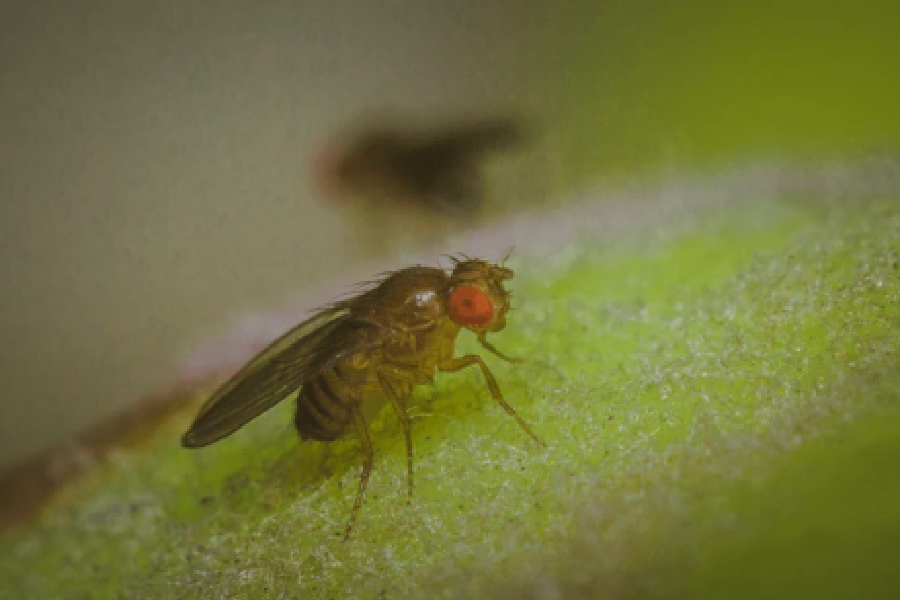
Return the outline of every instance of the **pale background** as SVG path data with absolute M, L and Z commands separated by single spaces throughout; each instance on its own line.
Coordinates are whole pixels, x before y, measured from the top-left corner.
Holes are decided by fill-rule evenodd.
M 900 156 L 900 4 L 895 0 L 819 0 L 815 2 L 690 0 L 607 0 L 490 2 L 483 0 L 268 0 L 80 0 L 6 1 L 0 14 L 0 382 L 0 464 L 96 420 L 171 381 L 185 352 L 229 326 L 235 316 L 270 306 L 356 265 L 349 226 L 314 195 L 304 165 L 317 140 L 346 119 L 369 109 L 407 109 L 423 112 L 531 107 L 542 121 L 545 160 L 517 177 L 509 208 L 526 196 L 559 199 L 570 183 L 615 185 L 618 176 L 647 178 L 766 162 L 854 160 L 867 155 Z

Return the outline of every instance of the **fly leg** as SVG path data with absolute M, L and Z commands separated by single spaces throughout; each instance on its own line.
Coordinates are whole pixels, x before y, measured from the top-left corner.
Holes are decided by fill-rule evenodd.
M 502 359 L 512 363 L 522 362 L 520 358 L 510 357 L 501 352 L 490 342 L 486 338 L 486 332 L 481 332 L 477 335 L 477 339 L 480 345 L 495 355 Z M 486 367 L 482 368 L 486 370 Z
M 411 436 L 411 422 L 408 414 L 406 410 L 405 402 L 397 395 L 383 371 L 379 369 L 377 373 L 380 385 L 388 398 L 391 402 L 397 414 L 404 432 L 406 448 L 408 473 L 408 489 L 407 504 L 412 504 L 413 486 L 413 454 Z
M 350 534 L 358 511 L 361 505 L 373 464 L 374 454 L 373 447 L 369 435 L 367 425 L 361 412 L 357 405 L 351 403 L 350 408 L 351 415 L 356 433 L 363 453 L 363 465 L 358 490 L 345 531 L 344 541 L 349 540 Z
M 320 470 L 325 476 L 329 476 L 328 466 L 328 462 L 330 458 L 331 452 L 331 444 L 327 443 L 322 443 L 321 464 Z
M 513 417 L 526 432 L 539 444 L 546 447 L 546 445 L 531 429 L 528 425 L 503 398 L 499 386 L 494 377 L 481 357 L 477 355 L 471 354 L 456 358 L 450 358 L 443 361 L 436 366 L 441 372 L 456 372 L 468 366 L 475 364 L 479 366 L 488 385 L 492 396 L 506 411 L 509 415 Z

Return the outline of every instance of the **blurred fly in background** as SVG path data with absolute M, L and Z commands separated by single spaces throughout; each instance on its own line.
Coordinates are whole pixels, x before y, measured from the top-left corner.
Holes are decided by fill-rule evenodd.
M 438 242 L 454 231 L 462 230 L 478 221 L 487 203 L 485 164 L 491 155 L 521 147 L 528 138 L 529 131 L 523 119 L 501 115 L 477 118 L 459 118 L 428 125 L 393 116 L 371 115 L 325 143 L 311 160 L 312 177 L 318 189 L 326 199 L 340 202 L 352 224 L 353 231 L 363 254 L 381 254 L 410 238 L 423 245 Z

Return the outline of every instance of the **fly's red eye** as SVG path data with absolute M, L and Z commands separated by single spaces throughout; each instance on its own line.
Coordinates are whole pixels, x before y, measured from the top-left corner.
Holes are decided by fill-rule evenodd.
M 450 292 L 449 303 L 450 318 L 457 324 L 463 326 L 478 326 L 487 324 L 492 320 L 494 313 L 494 307 L 489 297 L 482 289 L 469 285 L 461 285 L 456 287 Z

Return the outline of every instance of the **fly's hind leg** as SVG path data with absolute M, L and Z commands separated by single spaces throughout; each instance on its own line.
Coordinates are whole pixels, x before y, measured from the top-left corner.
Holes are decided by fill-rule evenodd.
M 408 487 L 407 504 L 411 504 L 413 492 L 413 454 L 411 436 L 411 422 L 404 401 L 398 397 L 385 374 L 380 369 L 377 373 L 379 382 L 384 392 L 392 404 L 397 414 L 404 432 L 406 446 L 408 478 Z
M 447 359 L 437 365 L 438 369 L 443 372 L 455 372 L 471 365 L 478 365 L 481 370 L 490 390 L 492 396 L 518 423 L 536 442 L 543 446 L 547 445 L 534 433 L 529 426 L 504 399 L 496 380 L 481 357 L 477 355 L 471 354 L 460 357 Z
M 329 476 L 330 472 L 328 468 L 328 463 L 331 456 L 331 451 L 332 445 L 329 443 L 320 443 L 322 450 L 320 454 L 320 472 L 325 476 Z
M 356 515 L 361 505 L 373 464 L 374 458 L 374 451 L 368 431 L 368 427 L 358 406 L 351 404 L 350 409 L 352 419 L 356 434 L 360 444 L 363 455 L 363 465 L 360 477 L 358 490 L 345 531 L 344 540 L 349 540 L 352 528 L 355 521 Z

